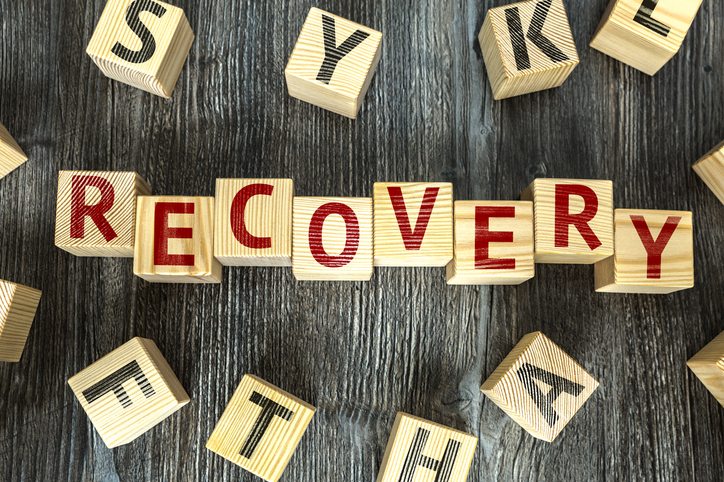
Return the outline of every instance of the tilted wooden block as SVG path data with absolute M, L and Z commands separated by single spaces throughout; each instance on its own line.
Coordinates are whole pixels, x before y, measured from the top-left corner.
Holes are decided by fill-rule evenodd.
M 4 126 L 0 122 L 0 178 L 4 177 L 12 171 L 27 161 L 27 157 L 20 147 Z
M 134 266 L 134 274 L 150 282 L 177 283 L 221 283 L 222 265 L 213 257 L 213 239 L 214 197 L 156 196 L 140 196 L 137 202 L 137 213 Z
M 591 264 L 613 255 L 613 188 L 612 181 L 556 179 L 537 179 L 521 194 L 521 199 L 534 201 L 535 247 L 535 263 L 572 264 Z
M 713 340 L 687 362 L 688 366 L 723 407 L 724 405 L 724 331 Z
M 478 439 L 475 436 L 398 411 L 377 478 L 377 482 L 415 482 L 422 481 L 449 482 L 466 482 Z
M 453 256 L 453 189 L 451 183 L 388 183 L 380 182 L 374 184 L 374 266 L 391 266 L 395 267 L 414 266 L 446 266 Z
M 294 276 L 299 280 L 337 280 L 341 281 L 370 280 L 373 272 L 373 202 L 371 198 L 297 197 L 295 197 L 293 206 L 293 254 L 292 263 Z
M 55 241 L 56 246 L 77 256 L 118 257 L 134 257 L 134 245 L 137 196 L 151 195 L 151 188 L 143 179 L 134 172 L 80 171 L 60 171 L 58 183 Z
M 481 391 L 528 432 L 535 437 L 549 442 L 553 441 L 600 384 L 577 363 L 554 343 L 539 331 L 525 336 L 521 340 L 481 387 Z
M 553 88 L 561 85 L 579 63 L 579 59 L 562 0 L 531 0 L 514 4 L 493 8 L 488 11 L 478 37 L 494 98 L 497 100 Z
M 68 383 L 84 409 L 98 433 L 109 448 L 120 446 L 131 442 L 184 406 L 191 400 L 166 361 L 152 340 L 136 337 L 94 363 L 69 379 Z
M 704 156 L 693 165 L 694 170 L 705 183 L 714 193 L 721 202 L 724 203 L 724 142 L 722 142 Z
M 701 4 L 701 0 L 611 0 L 592 40 L 590 46 L 649 75 L 654 75 L 677 53 Z
M 616 209 L 615 214 L 615 256 L 595 264 L 595 286 L 597 292 L 665 294 L 693 287 L 694 281 L 692 212 L 677 211 Z
M 23 352 L 26 342 L 41 296 L 41 291 L 18 284 L 0 280 L 0 362 L 18 362 Z
M 447 266 L 447 283 L 457 285 L 517 285 L 535 276 L 533 208 L 532 202 L 526 201 L 456 201 L 455 206 L 455 257 Z
M 285 70 L 288 91 L 291 96 L 331 111 L 355 119 L 375 72 L 380 58 L 381 51 L 382 33 L 312 7 L 303 26 L 301 33 Z
M 310 422 L 316 410 L 313 406 L 254 376 L 245 374 L 207 443 L 207 448 L 265 480 L 275 482 L 281 476 Z
M 182 9 L 156 0 L 109 0 L 103 12 L 87 48 L 87 53 L 106 76 L 162 97 L 170 98 L 195 36 Z
M 292 214 L 294 191 L 293 181 L 289 179 L 216 179 L 215 209 L 216 213 L 214 243 L 214 254 L 221 264 L 227 266 L 292 266 Z

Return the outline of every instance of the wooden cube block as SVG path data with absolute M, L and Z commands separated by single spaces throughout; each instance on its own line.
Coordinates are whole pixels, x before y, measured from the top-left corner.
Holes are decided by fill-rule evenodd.
M 379 183 L 374 183 L 374 265 L 398 267 L 411 266 L 446 266 L 453 256 L 453 189 L 451 183 Z
M 27 157 L 20 147 L 4 126 L 0 122 L 0 178 L 4 177 L 12 171 L 27 161 Z
M 724 406 L 724 332 L 722 332 L 686 363 L 688 366 L 722 406 Z
M 138 198 L 135 246 L 134 274 L 150 282 L 177 283 L 221 283 L 222 265 L 213 257 L 213 239 L 214 197 L 156 196 L 142 196 Z
M 18 362 L 23 352 L 26 342 L 41 296 L 41 291 L 18 284 L 0 280 L 0 362 Z
M 592 40 L 590 46 L 649 75 L 653 75 L 677 53 L 700 6 L 702 0 L 611 0 Z
M 447 283 L 457 285 L 517 285 L 535 276 L 534 245 L 533 205 L 530 201 L 456 201 L 455 206 L 455 257 L 447 266 Z
M 552 442 L 600 384 L 577 363 L 546 336 L 539 332 L 525 335 L 481 387 L 481 391 L 528 432 L 536 438 Z
M 475 436 L 398 411 L 377 478 L 377 482 L 411 482 L 416 481 L 455 482 L 466 482 L 478 439 Z
M 294 276 L 299 280 L 337 280 L 341 281 L 370 280 L 373 272 L 373 202 L 371 198 L 297 197 L 295 197 L 293 207 L 293 254 L 292 263 Z
M 207 443 L 207 448 L 265 480 L 274 482 L 278 480 L 299 443 L 315 412 L 315 407 L 254 376 L 245 374 Z
M 94 363 L 69 379 L 68 383 L 84 409 L 98 433 L 109 448 L 120 446 L 131 442 L 184 406 L 191 400 L 166 361 L 152 340 L 136 337 Z
M 194 35 L 182 9 L 156 0 L 109 0 L 103 12 L 87 48 L 87 53 L 106 76 L 162 97 L 170 97 L 194 39 Z
M 313 7 L 309 13 L 285 70 L 288 91 L 291 96 L 331 111 L 355 119 L 375 72 L 380 58 L 381 51 L 382 33 Z
M 704 156 L 693 165 L 694 170 L 705 183 L 714 193 L 721 202 L 724 203 L 724 142 L 722 142 Z
M 143 179 L 134 172 L 80 171 L 59 171 L 55 240 L 56 246 L 77 256 L 120 257 L 134 257 L 134 245 L 137 196 L 151 195 L 151 188 Z
M 494 98 L 497 100 L 553 88 L 561 85 L 579 63 L 579 59 L 562 0 L 532 0 L 489 9 L 478 37 Z
M 609 257 L 613 254 L 613 187 L 611 181 L 554 179 L 537 179 L 521 194 L 521 199 L 534 201 L 535 247 L 535 263 L 570 264 L 591 264 Z
M 292 213 L 294 193 L 294 187 L 292 179 L 217 179 L 216 184 L 215 209 L 216 213 L 214 243 L 214 254 L 221 264 L 227 266 L 292 266 Z
M 595 264 L 595 284 L 597 292 L 665 294 L 694 287 L 692 212 L 671 211 L 616 209 L 615 214 L 615 256 Z

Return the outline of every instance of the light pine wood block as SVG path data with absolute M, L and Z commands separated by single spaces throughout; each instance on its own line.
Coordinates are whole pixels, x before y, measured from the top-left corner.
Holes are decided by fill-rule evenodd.
M 462 482 L 467 480 L 468 474 L 478 440 L 475 436 L 417 417 L 398 411 L 377 478 L 377 482 L 418 482 L 427 481 Z
M 535 263 L 570 264 L 591 264 L 609 257 L 613 255 L 613 187 L 611 181 L 598 180 L 546 179 L 537 179 L 521 194 L 521 199 L 534 202 L 535 248 Z
M 0 178 L 4 177 L 12 171 L 27 161 L 27 157 L 20 147 L 4 126 L 0 122 Z
M 724 331 L 713 340 L 687 362 L 688 366 L 723 407 L 724 405 Z
M 589 46 L 649 75 L 654 75 L 678 52 L 701 4 L 701 0 L 611 0 Z
M 619 209 L 615 211 L 615 256 L 595 264 L 595 286 L 597 292 L 620 293 L 665 294 L 694 287 L 694 281 L 692 212 L 682 211 L 638 210 Z M 637 229 L 634 219 L 639 219 Z
M 292 179 L 217 179 L 216 184 L 215 208 L 216 214 L 214 244 L 214 255 L 223 266 L 292 266 L 292 213 L 294 193 L 294 187 Z
M 373 198 L 296 197 L 293 206 L 293 274 L 297 280 L 369 281 L 373 272 Z
M 456 201 L 455 206 L 455 257 L 447 266 L 447 283 L 455 285 L 519 285 L 535 276 L 534 245 L 533 205 L 530 201 Z
M 293 97 L 350 118 L 355 119 L 375 73 L 381 54 L 382 33 L 313 7 L 309 13 L 288 63 L 285 73 L 289 94 Z
M 189 397 L 170 367 L 152 340 L 136 337 L 94 363 L 69 379 L 68 383 L 97 431 L 107 446 L 111 448 L 130 443 L 188 403 Z
M 406 267 L 446 266 L 453 257 L 453 188 L 451 183 L 391 183 L 382 182 L 374 184 L 374 232 L 375 236 L 374 251 L 374 266 Z
M 541 1 L 527 1 L 493 8 L 488 11 L 478 37 L 494 98 L 498 100 L 557 87 L 563 83 L 578 64 L 579 60 L 567 17 L 562 0 L 543 0 Z
M 103 12 L 87 48 L 87 53 L 106 76 L 162 97 L 169 98 L 173 90 L 194 39 L 194 35 L 183 10 L 163 2 L 152 0 L 147 7 L 141 2 L 130 0 L 109 0 Z
M 77 256 L 88 257 L 134 257 L 134 250 L 137 196 L 151 195 L 151 188 L 143 179 L 134 172 L 80 171 L 59 171 L 56 217 L 55 246 Z
M 722 142 L 704 156 L 693 165 L 694 170 L 705 183 L 714 193 L 721 202 L 724 203 L 724 142 Z
M 18 362 L 22 355 L 26 342 L 41 296 L 41 291 L 18 284 L 0 280 L 0 362 Z
M 150 282 L 175 283 L 221 283 L 222 267 L 213 255 L 213 239 L 214 197 L 156 196 L 139 196 L 137 203 L 137 224 L 135 241 L 134 274 Z
M 539 332 L 525 335 L 481 387 L 481 391 L 528 432 L 535 437 L 549 442 L 553 441 L 600 384 L 577 363 L 546 336 Z
M 282 474 L 308 426 L 315 412 L 315 407 L 252 375 L 245 375 L 235 392 L 205 447 L 265 480 L 275 482 Z

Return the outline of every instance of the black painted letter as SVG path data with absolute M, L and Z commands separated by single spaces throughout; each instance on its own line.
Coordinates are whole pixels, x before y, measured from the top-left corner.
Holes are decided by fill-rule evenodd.
M 151 59 L 155 52 L 156 48 L 156 41 L 148 28 L 141 22 L 139 17 L 140 13 L 146 11 L 151 13 L 159 18 L 163 17 L 167 10 L 159 4 L 151 0 L 136 0 L 129 5 L 126 14 L 126 22 L 131 30 L 137 35 L 142 42 L 142 46 L 140 50 L 136 51 L 132 51 L 118 42 L 112 47 L 111 51 L 123 60 L 133 63 L 143 63 Z
M 112 374 L 82 392 L 83 395 L 88 403 L 92 403 L 112 390 L 124 409 L 132 405 L 132 402 L 122 385 L 127 381 L 133 378 L 139 386 L 147 399 L 155 395 L 155 391 L 147 379 L 137 362 L 134 360 Z
M 410 448 L 406 456 L 398 482 L 413 482 L 418 465 L 436 472 L 434 482 L 448 482 L 451 476 L 453 467 L 459 450 L 461 446 L 461 442 L 450 439 L 447 444 L 441 460 L 435 460 L 422 454 L 431 432 L 422 428 L 418 428 Z
M 670 27 L 652 18 L 652 14 L 657 5 L 658 0 L 643 0 L 643 1 L 639 9 L 634 18 L 634 21 L 662 36 L 667 37 L 671 29 Z
M 318 73 L 316 80 L 329 84 L 339 61 L 353 50 L 357 46 L 367 38 L 369 34 L 358 29 L 338 47 L 336 45 L 336 35 L 335 22 L 334 18 L 322 14 L 323 28 L 325 51 L 325 57 L 322 65 Z
M 541 33 L 553 0 L 545 0 L 537 4 L 529 27 L 527 35 L 524 36 L 518 7 L 513 7 L 505 10 L 506 18 L 516 61 L 516 66 L 519 71 L 525 70 L 531 68 L 525 36 L 554 62 L 559 63 L 570 59 L 546 37 Z
M 571 381 L 547 371 L 526 363 L 525 363 L 517 370 L 517 375 L 536 405 L 550 427 L 553 427 L 559 418 L 552 405 L 563 392 L 577 397 L 586 387 Z M 547 394 L 544 394 L 532 379 L 536 379 L 551 387 Z
M 240 452 L 244 458 L 251 459 L 257 447 L 272 421 L 275 415 L 286 421 L 290 421 L 295 412 L 286 408 L 255 391 L 254 391 L 249 400 L 253 403 L 262 407 L 262 411 L 256 421 Z

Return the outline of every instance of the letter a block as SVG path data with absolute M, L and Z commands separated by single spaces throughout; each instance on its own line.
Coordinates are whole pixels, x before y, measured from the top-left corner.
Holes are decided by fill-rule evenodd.
M 688 366 L 722 406 L 724 406 L 724 331 L 687 362 Z
M 294 191 L 293 181 L 289 179 L 216 179 L 214 254 L 223 266 L 292 266 L 292 214 Z
M 137 337 L 131 340 L 69 379 L 68 383 L 99 434 L 107 446 L 111 448 L 130 443 L 188 403 L 190 399 L 177 378 L 153 341 Z
M 466 482 L 478 439 L 472 435 L 443 426 L 402 412 L 398 412 L 392 430 L 376 482 L 413 482 L 422 481 L 449 482 Z
M 245 374 L 207 443 L 207 448 L 263 479 L 272 482 L 277 481 L 282 474 L 308 426 L 316 410 L 313 406 L 258 378 Z
M 293 273 L 297 280 L 310 280 L 369 281 L 373 272 L 373 211 L 371 198 L 295 197 L 293 206 Z
M 714 193 L 721 202 L 724 203 L 724 142 L 722 142 L 694 164 L 693 169 L 705 183 Z
M 287 65 L 285 73 L 289 94 L 293 97 L 350 118 L 356 118 L 378 64 L 381 52 L 382 33 L 312 7 L 303 26 L 301 33 Z
M 87 53 L 106 76 L 162 97 L 170 97 L 194 39 L 194 35 L 182 9 L 156 0 L 109 0 L 103 12 L 87 48 Z
M 55 240 L 56 246 L 77 256 L 95 257 L 134 257 L 134 245 L 137 196 L 151 195 L 151 188 L 143 179 L 134 172 L 72 171 L 60 171 L 58 185 Z
M 481 387 L 481 391 L 528 432 L 536 438 L 552 442 L 600 384 L 554 343 L 539 331 L 527 335 L 519 342 Z
M 595 286 L 597 292 L 624 293 L 665 294 L 694 287 L 692 212 L 616 209 L 615 214 L 615 256 L 595 264 Z
M 494 98 L 497 100 L 553 88 L 561 85 L 579 63 L 579 59 L 562 0 L 548 0 L 536 1 L 532 0 L 490 9 L 487 14 L 478 36 Z
M 213 236 L 214 198 L 207 197 L 159 196 L 142 196 L 138 198 L 136 239 L 136 251 L 134 261 L 134 274 L 150 282 L 175 283 L 221 283 L 222 265 L 213 257 Z
M 0 280 L 0 362 L 18 362 L 23 352 L 26 342 L 41 296 L 40 291 L 22 285 Z
M 0 122 L 0 178 L 4 177 L 22 164 L 27 161 L 27 157 L 20 147 L 4 126 Z

